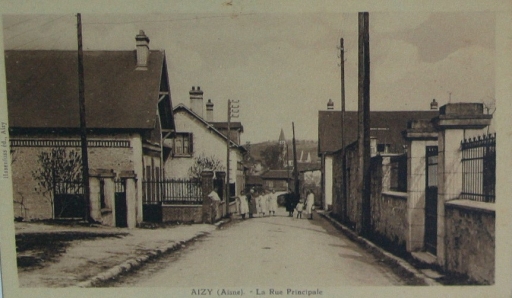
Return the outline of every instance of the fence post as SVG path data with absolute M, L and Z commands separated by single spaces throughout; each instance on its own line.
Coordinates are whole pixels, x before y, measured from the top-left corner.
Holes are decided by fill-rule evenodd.
M 115 190 L 114 179 L 116 175 L 112 169 L 110 170 L 102 170 L 100 174 L 100 178 L 102 178 L 104 182 L 104 188 L 103 192 L 104 196 L 105 208 L 110 214 L 108 217 L 105 217 L 102 210 L 102 219 L 104 224 L 111 226 L 115 226 Z
M 479 103 L 452 103 L 441 106 L 439 116 L 433 120 L 435 126 L 439 132 L 438 161 L 438 177 L 437 232 L 437 260 L 439 265 L 444 266 L 446 258 L 445 233 L 445 202 L 458 198 L 462 190 L 462 152 L 460 149 L 460 142 L 469 135 L 479 135 L 483 133 L 482 129 L 491 124 L 492 115 L 483 115 L 483 104 Z
M 142 210 L 138 211 L 137 208 L 137 199 L 136 174 L 132 171 L 122 171 L 118 176 L 125 181 L 125 187 L 127 210 L 127 228 L 135 228 L 137 223 L 137 212 L 142 212 Z
M 100 176 L 101 170 L 89 170 L 89 195 L 90 193 L 89 202 L 89 215 L 93 220 L 97 222 L 101 222 L 100 198 Z
M 202 209 L 202 215 L 203 223 L 213 223 L 212 220 L 212 210 L 211 205 L 212 203 L 208 195 L 214 188 L 213 181 L 213 171 L 205 171 L 201 173 L 201 185 L 203 202 Z
M 407 192 L 408 196 L 407 203 L 407 217 L 408 229 L 406 235 L 406 248 L 408 252 L 421 251 L 424 247 L 425 219 L 426 172 L 427 168 L 426 161 L 426 146 L 437 146 L 438 133 L 432 125 L 430 118 L 424 120 L 413 120 L 408 123 L 408 128 L 404 133 L 404 137 L 407 141 Z

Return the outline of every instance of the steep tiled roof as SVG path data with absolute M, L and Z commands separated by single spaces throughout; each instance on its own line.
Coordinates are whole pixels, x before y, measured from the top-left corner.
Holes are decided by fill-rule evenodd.
M 179 103 L 173 110 L 174 114 L 175 113 L 181 110 L 185 111 L 200 121 L 204 125 L 208 128 L 212 129 L 218 136 L 226 140 L 227 140 L 226 135 L 217 129 L 213 124 L 208 122 L 182 103 Z M 245 147 L 240 145 L 235 142 L 230 138 L 232 145 L 241 150 L 243 152 L 247 151 Z
M 402 145 L 406 145 L 402 137 L 402 131 L 407 130 L 407 122 L 411 120 L 426 119 L 432 119 L 440 114 L 436 109 L 431 111 L 370 111 L 370 136 L 376 137 L 379 143 L 383 143 L 390 144 L 390 148 L 391 152 L 402 152 Z M 319 111 L 318 130 L 318 138 L 319 154 L 324 153 L 331 153 L 341 149 L 341 111 Z M 358 116 L 356 111 L 345 111 L 345 146 L 357 140 L 358 128 Z
M 147 70 L 136 70 L 136 51 L 84 51 L 84 72 L 86 119 L 88 128 L 154 129 L 155 123 L 160 85 L 165 64 L 165 53 L 161 51 L 150 51 Z M 11 127 L 30 128 L 79 128 L 77 51 L 34 50 L 32 51 L 5 51 L 9 121 Z M 168 112 L 172 109 L 169 102 Z

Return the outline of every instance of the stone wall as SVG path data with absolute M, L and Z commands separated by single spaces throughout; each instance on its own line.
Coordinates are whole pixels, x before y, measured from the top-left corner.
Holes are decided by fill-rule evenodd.
M 162 205 L 162 222 L 178 222 L 191 223 L 189 222 L 198 223 L 202 223 L 203 219 L 202 218 L 202 205 Z
M 39 168 L 38 155 L 43 151 L 51 151 L 52 147 L 50 145 L 45 147 L 41 146 L 12 146 L 12 174 L 14 209 L 14 217 L 22 217 L 26 220 L 41 219 L 52 218 L 52 206 L 49 200 L 36 191 L 37 183 L 31 173 Z M 88 149 L 89 165 L 89 169 L 111 169 L 118 173 L 125 171 L 135 170 L 135 164 L 142 162 L 142 156 L 138 156 L 141 160 L 134 160 L 134 150 L 131 139 L 134 137 L 126 133 L 117 135 L 90 135 L 87 140 L 99 140 L 130 141 L 130 147 L 91 147 Z M 55 136 L 49 135 L 38 135 L 37 137 L 25 136 L 23 138 L 11 135 L 11 139 L 20 140 L 56 140 L 79 140 L 79 136 L 72 136 L 55 138 Z M 67 151 L 72 150 L 79 153 L 80 147 L 65 147 Z M 142 177 L 142 173 L 137 173 L 140 177 Z
M 495 217 L 494 204 L 463 200 L 455 200 L 445 203 L 446 229 L 446 269 L 450 272 L 454 272 L 466 275 L 471 279 L 480 283 L 487 284 L 494 284 L 495 256 Z
M 379 245 L 386 247 L 394 251 L 402 251 L 405 247 L 407 228 L 407 193 L 389 191 L 389 180 L 390 172 L 389 167 L 390 157 L 376 156 L 371 159 L 370 172 L 371 170 L 371 227 L 372 231 L 371 236 Z

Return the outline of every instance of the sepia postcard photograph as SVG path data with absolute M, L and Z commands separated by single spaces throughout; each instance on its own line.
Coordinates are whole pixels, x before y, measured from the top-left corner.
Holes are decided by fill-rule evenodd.
M 113 1 L 107 4 L 51 1 L 1 2 L 0 114 L 1 184 L 1 271 L 3 297 L 194 297 L 198 296 L 291 297 L 407 297 L 411 296 L 512 297 L 510 170 L 510 95 L 512 91 L 512 16 L 507 1 L 434 2 L 427 5 L 379 1 L 372 7 L 351 1 Z

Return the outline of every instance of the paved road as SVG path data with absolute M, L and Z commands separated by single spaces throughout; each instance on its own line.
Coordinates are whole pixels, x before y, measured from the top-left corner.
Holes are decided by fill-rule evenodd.
M 350 241 L 325 220 L 317 215 L 313 220 L 290 218 L 283 208 L 276 216 L 259 218 L 236 222 L 225 228 L 217 230 L 176 254 L 167 257 L 154 264 L 146 266 L 134 274 L 125 277 L 113 286 L 134 287 L 240 287 L 279 287 L 287 286 L 331 287 L 369 285 L 379 286 L 386 285 L 401 285 L 405 283 L 382 263 Z

